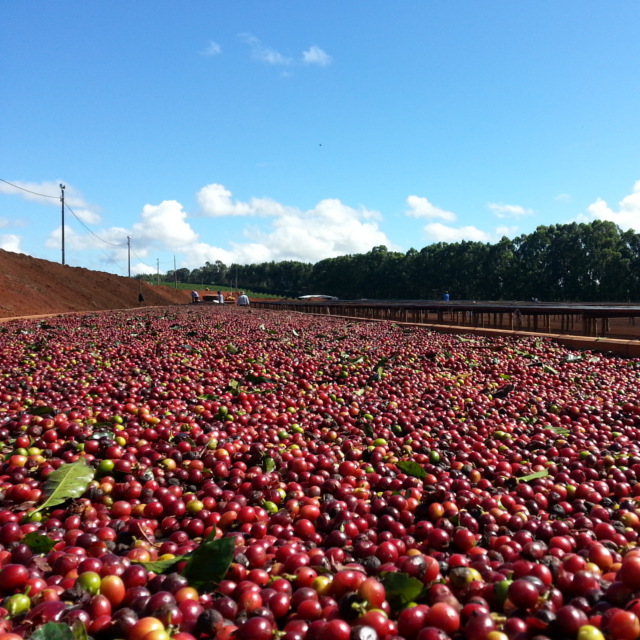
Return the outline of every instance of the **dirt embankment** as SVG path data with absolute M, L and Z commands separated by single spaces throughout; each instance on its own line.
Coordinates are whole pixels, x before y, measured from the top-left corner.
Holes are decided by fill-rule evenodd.
M 16 253 L 0 250 L 0 318 L 52 314 L 79 311 L 92 311 L 190 303 L 189 292 L 165 286 L 151 286 L 137 280 L 82 268 L 66 266 Z M 138 298 L 140 291 L 144 298 L 144 303 L 139 303 Z

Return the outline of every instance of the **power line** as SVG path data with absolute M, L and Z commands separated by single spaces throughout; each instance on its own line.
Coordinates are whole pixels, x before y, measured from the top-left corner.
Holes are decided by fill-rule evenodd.
M 116 247 L 121 247 L 125 245 L 110 242 L 105 240 L 92 231 L 78 216 L 68 204 L 64 200 L 64 188 L 62 184 L 60 185 L 63 190 L 62 196 L 45 194 L 40 193 L 30 190 L 8 181 L 0 178 L 0 182 L 4 183 L 12 187 L 39 197 L 54 199 L 60 199 L 63 203 L 63 207 L 69 210 L 74 217 L 82 226 L 86 231 L 105 244 Z M 122 265 L 118 263 L 115 259 L 103 250 L 98 248 L 103 254 L 108 262 L 110 262 L 120 270 L 123 270 Z M 64 236 L 64 222 L 63 224 L 62 232 Z M 64 240 L 63 242 L 63 253 L 64 251 Z M 63 254 L 63 265 L 64 263 L 64 252 Z
M 38 193 L 22 187 L 0 178 L 0 181 L 13 187 L 34 195 L 42 197 L 55 199 L 59 199 L 59 197 L 57 194 L 56 196 Z
M 141 258 L 135 251 L 132 247 L 131 250 L 131 251 L 134 255 L 141 263 L 146 264 L 145 259 Z
M 124 274 L 125 270 L 124 266 L 119 262 L 114 259 L 105 249 L 99 248 L 97 249 L 102 253 L 105 258 L 107 262 L 111 263 L 115 266 L 117 267 L 120 272 L 120 273 Z
M 65 209 L 69 210 L 74 217 L 81 225 L 85 230 L 97 239 L 107 245 L 115 247 L 123 247 L 124 243 L 116 243 L 110 242 L 100 237 L 88 227 L 66 202 L 64 202 Z M 61 196 L 57 195 L 42 194 L 25 188 L 1 178 L 0 177 L 0 182 L 4 183 L 14 188 L 39 197 L 54 199 L 61 199 Z M 101 250 L 107 260 L 122 270 L 122 265 L 117 262 L 113 257 Z M 143 264 L 145 261 L 132 249 L 133 253 Z M 168 262 L 164 263 L 162 264 L 170 264 Z M 62 229 L 62 233 L 64 233 L 64 229 Z
M 95 250 L 101 253 L 103 257 L 104 263 L 109 263 L 116 267 L 120 275 L 124 275 L 126 269 L 121 262 L 117 261 L 110 253 L 106 248 L 96 247 Z
M 76 219 L 85 229 L 87 231 L 92 235 L 102 242 L 111 246 L 121 247 L 125 245 L 122 243 L 114 243 L 107 241 L 100 237 L 87 227 L 84 223 L 75 213 L 68 204 L 65 203 L 65 207 L 69 210 Z
M 69 210 L 76 219 L 88 232 L 99 240 L 106 244 L 117 247 L 123 246 L 123 243 L 118 244 L 107 241 L 100 237 L 87 227 L 84 223 L 67 203 L 67 202 L 64 203 L 65 209 Z M 13 187 L 37 196 L 56 199 L 60 199 L 60 196 L 54 196 L 38 193 L 27 189 L 0 178 L 0 181 Z

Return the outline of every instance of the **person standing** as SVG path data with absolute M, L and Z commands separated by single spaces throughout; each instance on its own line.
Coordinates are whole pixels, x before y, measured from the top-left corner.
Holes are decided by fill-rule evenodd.
M 445 292 L 443 296 L 443 301 L 448 302 L 450 300 L 450 296 L 448 292 Z
M 217 299 L 219 304 L 223 305 L 224 303 L 224 295 L 220 292 L 222 291 L 217 291 Z
M 245 293 L 241 291 L 240 295 L 237 300 L 237 305 L 240 306 L 244 306 L 248 307 L 250 304 L 249 299 Z

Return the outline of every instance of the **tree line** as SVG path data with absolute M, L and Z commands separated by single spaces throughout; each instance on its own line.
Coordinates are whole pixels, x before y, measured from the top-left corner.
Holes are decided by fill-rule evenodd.
M 270 262 L 246 265 L 233 264 L 228 266 L 219 261 L 193 270 L 183 269 L 168 272 L 162 279 L 168 282 L 179 281 L 202 285 L 239 287 L 284 297 L 296 297 L 307 294 L 328 294 L 344 299 L 439 299 L 447 291 L 454 300 L 528 300 L 532 298 L 554 302 L 637 301 L 640 297 L 640 235 L 633 230 L 623 231 L 609 220 L 538 227 L 534 232 L 511 239 L 504 237 L 495 244 L 467 241 L 452 243 L 435 243 L 419 250 L 411 249 L 405 253 L 390 251 L 384 246 L 378 246 L 366 253 L 328 258 L 312 264 L 296 261 Z M 156 279 L 149 275 L 140 277 Z

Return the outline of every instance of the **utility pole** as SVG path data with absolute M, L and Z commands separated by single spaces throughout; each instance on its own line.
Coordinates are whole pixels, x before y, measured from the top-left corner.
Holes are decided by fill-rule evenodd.
M 157 260 L 157 283 L 159 286 L 160 282 L 159 265 L 159 257 Z
M 178 287 L 176 263 L 176 259 L 174 254 L 174 278 L 175 288 L 177 289 Z
M 64 191 L 66 187 L 60 182 L 61 196 L 61 215 L 62 219 L 61 230 L 61 235 L 62 257 L 62 265 L 65 265 L 65 218 Z
M 128 255 L 128 276 L 130 279 L 131 275 L 130 255 L 131 251 L 130 242 L 130 237 L 128 236 L 127 235 Z

